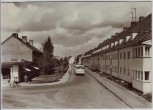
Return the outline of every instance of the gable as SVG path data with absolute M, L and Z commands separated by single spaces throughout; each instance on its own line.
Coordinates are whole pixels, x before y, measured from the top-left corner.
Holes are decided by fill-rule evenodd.
M 32 51 L 32 49 L 31 49 L 24 44 L 20 41 L 19 42 L 18 38 L 12 37 L 11 38 L 7 40 L 7 41 L 3 43 L 1 47 L 2 47 L 2 51 L 4 52 L 8 51 L 6 52 L 12 53 L 16 53 L 28 51 Z
M 14 59 L 18 59 L 15 61 L 20 62 L 22 61 L 22 59 L 29 61 L 32 61 L 32 49 L 31 49 L 19 40 L 17 39 L 19 38 L 14 37 L 10 37 L 8 40 L 3 43 L 2 43 L 1 47 L 2 53 L 2 62 L 11 62 L 13 58 Z

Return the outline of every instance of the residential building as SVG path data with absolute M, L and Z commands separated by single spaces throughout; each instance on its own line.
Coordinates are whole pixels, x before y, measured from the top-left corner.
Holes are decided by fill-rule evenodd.
M 74 64 L 75 60 L 74 57 L 70 56 L 72 57 L 69 57 L 69 64 Z
M 149 93 L 152 91 L 151 88 L 151 50 L 152 46 L 151 41 L 151 14 L 146 17 L 139 17 L 139 21 L 137 22 L 131 22 L 131 23 L 130 27 L 124 27 L 122 32 L 121 33 L 117 33 L 110 38 L 99 44 L 91 53 L 85 54 L 85 55 L 82 59 L 82 63 L 86 65 L 87 63 L 85 62 L 91 63 L 87 65 L 93 65 L 88 68 L 92 69 L 99 69 L 100 72 L 106 73 L 123 80 L 131 84 L 133 88 L 134 88 L 145 93 Z
M 29 40 L 31 41 L 27 42 L 27 36 L 22 36 L 22 40 L 21 37 L 20 39 L 17 33 L 13 33 L 12 35 L 3 42 L 2 41 L 1 48 L 2 52 L 1 56 L 2 54 L 1 60 L 2 58 L 2 69 L 1 67 L 2 74 L 4 79 L 7 78 L 14 80 L 14 78 L 17 78 L 18 81 L 23 81 L 24 77 L 24 75 L 29 75 L 30 78 L 34 77 L 37 73 L 38 75 L 40 71 L 40 65 L 42 60 L 43 52 L 42 52 L 33 46 L 33 40 Z

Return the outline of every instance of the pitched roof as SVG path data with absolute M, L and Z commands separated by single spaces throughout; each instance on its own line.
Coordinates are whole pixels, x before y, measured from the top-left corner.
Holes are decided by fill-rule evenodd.
M 100 53 L 103 53 L 118 49 L 123 48 L 134 45 L 137 45 L 144 41 L 152 39 L 151 38 L 151 14 L 149 15 L 140 21 L 131 26 L 124 31 L 123 31 L 116 36 L 114 36 L 114 37 L 110 39 L 110 41 L 106 43 L 106 41 L 104 41 L 101 45 L 101 46 L 105 45 L 109 45 L 111 43 L 115 41 L 118 41 L 119 39 L 123 39 L 123 40 L 122 44 L 120 44 L 118 45 L 105 50 L 102 52 Z M 129 35 L 131 36 L 132 33 L 138 33 L 135 38 L 131 41 L 126 42 L 126 36 L 130 36 Z
M 142 19 L 137 22 L 133 23 L 130 27 L 126 28 L 126 30 L 122 31 L 122 32 L 115 35 L 110 38 L 109 38 L 105 40 L 96 47 L 95 50 L 97 50 L 105 46 L 109 45 L 109 48 L 102 51 L 98 52 L 92 55 L 95 55 L 107 52 L 114 50 L 120 49 L 123 48 L 130 46 L 132 46 L 140 44 L 145 41 L 147 40 L 151 40 L 152 35 L 151 34 L 151 18 L 152 14 L 151 14 L 146 17 Z M 138 33 L 133 40 L 130 40 L 126 42 L 126 36 L 131 36 L 132 34 L 133 33 Z M 112 43 L 116 41 L 119 41 L 119 39 L 123 39 L 122 43 L 112 47 L 110 46 L 111 44 Z M 93 49 L 92 49 L 88 51 L 93 51 Z
M 39 50 L 28 42 L 25 43 L 22 39 L 17 36 L 14 35 L 14 32 L 11 36 L 1 43 L 2 45 L 12 37 L 16 38 L 17 39 L 31 49 L 36 52 L 43 53 L 43 52 Z M 16 32 L 15 34 L 17 34 Z
M 78 55 L 77 55 L 76 59 L 78 59 L 84 54 L 80 54 Z

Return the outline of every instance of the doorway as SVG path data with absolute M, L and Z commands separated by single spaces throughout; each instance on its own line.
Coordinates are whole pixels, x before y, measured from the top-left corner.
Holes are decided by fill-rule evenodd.
M 2 67 L 2 75 L 3 79 L 10 79 L 11 77 L 11 67 Z

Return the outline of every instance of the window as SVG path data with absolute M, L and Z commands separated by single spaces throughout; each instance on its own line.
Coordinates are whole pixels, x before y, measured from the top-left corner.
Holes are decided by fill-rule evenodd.
M 138 79 L 140 79 L 140 71 L 138 71 Z
M 149 80 L 149 71 L 145 71 L 145 80 Z
M 134 49 L 132 49 L 133 51 L 133 57 L 135 57 L 134 54 Z
M 135 75 L 135 70 L 133 70 L 133 78 L 136 78 L 134 77 Z
M 143 71 L 141 71 L 141 80 L 143 80 Z
M 141 56 L 143 56 L 143 47 L 141 47 Z
M 140 46 L 138 49 L 138 56 L 140 56 Z
M 128 77 L 130 74 L 130 70 L 131 69 L 127 68 L 127 73 Z
M 126 74 L 126 68 L 124 68 L 124 74 Z
M 122 74 L 122 67 L 120 67 L 120 74 Z
M 133 49 L 133 57 L 135 57 L 135 49 Z
M 137 70 L 135 70 L 135 79 L 137 79 Z
M 122 59 L 122 53 L 120 53 L 120 59 Z
M 135 48 L 135 54 L 136 52 L 135 57 L 137 57 L 137 48 Z
M 118 67 L 116 65 L 116 72 L 118 72 Z
M 150 55 L 150 48 L 149 47 L 145 47 L 145 55 L 148 56 Z
M 130 59 L 130 51 L 128 51 L 128 59 Z
M 117 60 L 118 58 L 118 52 L 117 54 Z
M 126 52 L 124 52 L 124 59 L 126 59 Z

